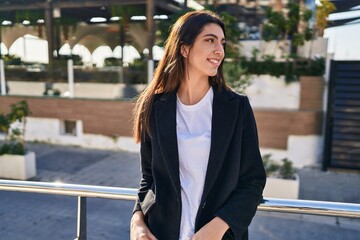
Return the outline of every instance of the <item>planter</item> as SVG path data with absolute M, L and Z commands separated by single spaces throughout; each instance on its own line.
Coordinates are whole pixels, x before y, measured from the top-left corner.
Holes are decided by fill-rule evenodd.
M 300 182 L 298 175 L 296 175 L 296 179 L 284 179 L 269 177 L 267 179 L 266 185 L 263 193 L 264 197 L 275 198 L 293 199 L 297 199 L 299 198 L 299 194 Z
M 28 179 L 36 176 L 36 168 L 35 153 L 33 152 L 29 152 L 25 155 L 15 155 L 5 154 L 0 156 L 0 178 L 16 179 L 21 180 L 26 180 Z
M 321 76 L 301 76 L 300 79 L 300 104 L 299 109 L 302 110 L 317 110 L 321 111 L 323 108 L 323 94 L 325 85 L 324 78 Z

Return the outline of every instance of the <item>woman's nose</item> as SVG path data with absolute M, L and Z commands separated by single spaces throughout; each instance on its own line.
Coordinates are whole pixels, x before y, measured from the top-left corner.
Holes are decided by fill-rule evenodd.
M 218 44 L 215 49 L 214 52 L 215 55 L 218 55 L 223 56 L 224 54 L 224 48 L 223 44 Z

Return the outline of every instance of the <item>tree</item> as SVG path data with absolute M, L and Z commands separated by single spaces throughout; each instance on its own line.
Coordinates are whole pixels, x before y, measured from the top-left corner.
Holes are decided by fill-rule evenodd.
M 0 113 L 0 129 L 5 135 L 5 139 L 3 144 L 0 149 L 0 154 L 15 154 L 24 155 L 26 151 L 25 146 L 25 133 L 26 117 L 30 115 L 30 111 L 27 102 L 23 100 L 11 105 L 10 112 L 6 114 L 4 113 Z
M 336 9 L 335 5 L 327 0 L 320 0 L 320 6 L 319 4 L 316 8 L 316 25 L 317 35 L 319 36 L 323 36 L 324 30 L 327 26 L 328 23 L 327 18 L 329 15 L 330 14 L 336 10 Z
M 312 31 L 308 23 L 312 16 L 311 10 L 300 8 L 298 3 L 289 3 L 288 6 L 289 11 L 288 11 L 287 15 L 280 11 L 274 11 L 271 7 L 266 8 L 265 13 L 265 18 L 266 18 L 262 34 L 265 41 L 276 40 L 279 42 L 283 42 L 288 39 L 291 39 L 291 54 L 296 54 L 297 50 L 297 47 L 303 45 L 306 40 L 310 40 L 312 37 Z M 300 23 L 303 23 L 303 28 L 299 28 Z

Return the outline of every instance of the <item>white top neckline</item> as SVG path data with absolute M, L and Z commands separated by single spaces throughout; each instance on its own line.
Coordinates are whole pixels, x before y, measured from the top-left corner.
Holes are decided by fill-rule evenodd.
M 211 86 L 204 96 L 200 101 L 195 104 L 191 105 L 187 105 L 181 102 L 180 98 L 179 97 L 177 93 L 177 105 L 181 110 L 186 111 L 195 111 L 202 107 L 203 105 L 207 103 L 207 100 L 208 98 L 213 96 L 213 91 Z

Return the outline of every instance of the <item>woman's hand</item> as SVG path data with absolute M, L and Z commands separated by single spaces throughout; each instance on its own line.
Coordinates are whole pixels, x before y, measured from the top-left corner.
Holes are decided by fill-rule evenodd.
M 144 221 L 144 216 L 142 212 L 140 211 L 138 211 L 133 214 L 130 225 L 130 240 L 157 240 L 157 238 L 152 234 L 147 226 Z
M 221 240 L 225 233 L 228 229 L 229 227 L 227 223 L 220 218 L 216 217 L 208 223 L 199 230 L 191 239 L 192 240 Z

